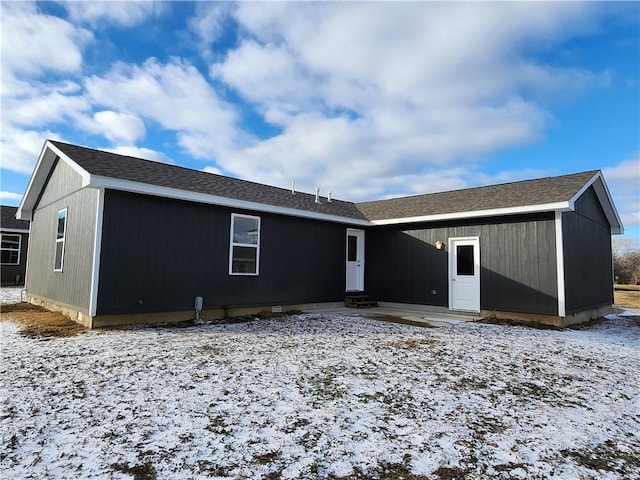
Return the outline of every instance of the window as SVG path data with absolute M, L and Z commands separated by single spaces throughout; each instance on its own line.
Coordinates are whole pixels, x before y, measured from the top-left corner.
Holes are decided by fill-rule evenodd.
M 357 261 L 357 237 L 354 235 L 347 235 L 347 261 L 353 262 Z
M 20 259 L 21 237 L 20 235 L 8 234 L 2 234 L 1 239 L 1 265 L 18 265 Z
M 474 249 L 473 245 L 458 245 L 456 253 L 457 261 L 457 275 L 463 275 L 474 276 Z
M 251 216 L 236 214 L 232 214 L 231 219 L 230 262 L 229 273 L 233 275 L 258 275 L 260 232 L 260 217 Z
M 66 231 L 67 210 L 66 208 L 58 211 L 57 229 L 55 246 L 55 250 L 54 271 L 62 271 L 63 266 Z

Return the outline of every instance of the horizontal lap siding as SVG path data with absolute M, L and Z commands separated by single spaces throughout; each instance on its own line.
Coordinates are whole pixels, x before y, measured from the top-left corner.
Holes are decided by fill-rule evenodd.
M 589 188 L 576 202 L 575 212 L 564 213 L 562 218 L 565 259 L 564 267 L 565 273 L 566 310 L 567 314 L 613 304 L 613 283 L 611 241 L 611 229 L 601 208 L 593 189 Z
M 381 301 L 387 301 L 441 306 L 448 307 L 448 250 L 436 250 L 435 243 L 441 241 L 447 245 L 450 237 L 480 236 L 481 264 L 481 308 L 532 313 L 557 314 L 557 291 L 555 251 L 555 228 L 552 214 L 542 214 L 507 218 L 490 218 L 479 221 L 438 222 L 416 228 L 390 227 L 369 230 L 367 240 L 367 291 Z
M 271 305 L 341 300 L 344 293 L 345 250 L 345 227 L 337 224 L 233 209 L 150 196 L 107 190 L 105 197 L 98 306 L 98 314 L 110 314 L 189 310 L 193 308 L 195 296 L 203 296 L 205 308 L 247 305 Z M 260 248 L 260 271 L 258 276 L 243 276 L 229 275 L 230 220 L 233 212 L 261 217 Z

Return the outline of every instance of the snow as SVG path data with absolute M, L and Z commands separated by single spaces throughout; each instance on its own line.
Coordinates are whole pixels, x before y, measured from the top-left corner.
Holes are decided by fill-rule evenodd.
M 0 290 L 0 304 L 11 303 L 19 303 L 21 300 L 21 292 L 25 287 L 2 287 Z
M 0 321 L 1 355 L 0 467 L 5 478 L 173 478 L 261 479 L 398 478 L 397 472 L 410 472 L 418 478 L 438 478 L 438 468 L 456 469 L 469 478 L 640 478 L 640 382 L 637 371 L 640 360 L 640 325 L 635 318 L 611 315 L 601 323 L 579 329 L 558 331 L 509 326 L 456 323 L 437 328 L 421 328 L 367 319 L 364 314 L 304 314 L 285 318 L 230 324 L 208 324 L 184 328 L 135 328 L 89 331 L 73 337 L 35 338 L 20 335 L 17 324 Z

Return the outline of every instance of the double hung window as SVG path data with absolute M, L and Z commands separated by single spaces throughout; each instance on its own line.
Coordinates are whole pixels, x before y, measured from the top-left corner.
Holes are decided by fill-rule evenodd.
M 63 267 L 65 244 L 66 230 L 67 212 L 67 208 L 58 211 L 57 228 L 55 246 L 55 250 L 54 271 L 62 271 Z
M 1 265 L 18 265 L 20 259 L 21 237 L 20 235 L 10 234 L 1 234 Z
M 259 270 L 260 223 L 260 217 L 237 214 L 232 214 L 231 219 L 230 255 L 229 274 L 234 275 L 259 275 Z

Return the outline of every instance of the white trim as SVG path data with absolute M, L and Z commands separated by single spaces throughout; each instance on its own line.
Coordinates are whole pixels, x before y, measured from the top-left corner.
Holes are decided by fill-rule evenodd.
M 578 199 L 589 187 L 593 186 L 596 195 L 611 227 L 611 234 L 624 234 L 624 227 L 618 213 L 608 188 L 601 172 L 599 171 L 569 200 L 572 211 L 574 208 L 575 203 Z M 599 178 L 600 182 L 596 183 Z
M 11 234 L 18 233 L 29 233 L 29 229 L 23 229 L 5 228 L 1 228 L 0 231 L 2 233 L 13 233 Z
M 345 240 L 346 241 L 345 250 L 345 256 L 346 260 L 345 267 L 345 292 L 359 292 L 364 291 L 364 282 L 365 278 L 364 274 L 365 262 L 365 231 L 360 229 L 347 228 Z M 357 283 L 359 288 L 352 290 L 349 289 L 348 267 L 349 263 L 348 256 L 348 236 L 355 236 L 357 240 L 356 251 L 356 262 L 359 269 L 357 275 Z
M 56 217 L 55 239 L 54 258 L 54 272 L 62 272 L 64 267 L 65 248 L 68 216 L 68 207 L 58 210 Z M 57 238 L 60 215 L 64 211 L 64 227 L 63 234 L 61 239 Z M 60 264 L 60 268 L 56 268 L 56 257 L 58 248 L 57 247 L 58 243 L 62 243 L 61 255 Z
M 1 265 L 12 266 L 19 266 L 21 257 L 22 247 L 22 235 L 15 233 L 9 233 L 4 231 L 0 233 L 0 240 L 2 240 L 1 237 L 5 235 L 10 235 L 18 238 L 18 244 L 17 253 L 18 251 L 17 263 L 0 263 Z M 6 250 L 11 252 L 16 251 L 16 249 L 6 248 L 0 248 L 0 250 Z
M 26 259 L 25 266 L 24 288 L 26 291 L 28 287 L 27 280 L 29 272 L 29 256 L 31 245 L 31 244 L 28 240 L 27 245 Z M 33 225 L 32 221 L 31 223 L 30 221 L 29 228 L 29 240 L 31 237 L 31 232 Z M 22 299 L 22 295 L 21 293 L 21 297 Z
M 91 175 L 89 185 L 151 195 L 223 206 L 254 211 L 279 214 L 358 225 L 369 226 L 371 222 L 364 220 L 285 207 L 271 205 L 196 192 L 147 184 L 131 181 L 114 179 L 109 177 Z
M 59 158 L 67 164 L 82 177 L 83 186 L 86 186 L 90 179 L 89 173 L 81 167 L 48 140 L 44 144 L 24 195 L 16 213 L 16 218 L 23 220 L 32 220 L 33 209 L 55 163 L 56 158 Z
M 400 218 L 394 218 L 378 220 L 374 220 L 370 223 L 374 225 L 386 225 L 407 223 L 426 222 L 445 220 L 475 218 L 489 216 L 511 215 L 516 214 L 544 212 L 561 210 L 566 211 L 572 210 L 568 202 L 556 202 L 545 204 L 502 208 L 472 211 L 439 214 Z
M 564 258 L 562 216 L 562 212 L 556 210 L 555 215 L 555 233 L 556 255 L 557 285 L 558 317 L 566 317 L 565 292 Z
M 102 238 L 102 233 L 104 206 L 105 189 L 99 189 L 96 210 L 96 220 L 94 234 L 94 243 L 92 267 L 91 282 L 91 288 L 89 310 L 89 314 L 91 317 L 95 317 L 97 312 L 97 304 L 99 280 L 100 261 Z
M 481 253 L 479 236 L 467 236 L 465 237 L 450 237 L 448 240 L 448 278 L 449 302 L 448 307 L 450 311 L 457 312 L 467 312 L 480 313 L 481 309 L 481 263 L 480 259 Z M 473 242 L 474 252 L 474 272 L 477 272 L 477 290 L 478 298 L 477 309 L 471 310 L 453 309 L 453 261 L 454 260 L 453 247 L 455 242 Z
M 229 275 L 238 276 L 259 276 L 260 245 L 261 225 L 261 217 L 243 214 L 232 213 L 231 215 L 230 232 L 229 255 Z M 234 218 L 246 218 L 254 220 L 257 220 L 258 227 L 257 236 L 257 243 L 253 244 L 246 243 L 234 242 Z M 255 272 L 233 272 L 233 248 L 236 246 L 241 247 L 252 248 L 256 248 L 256 259 Z

